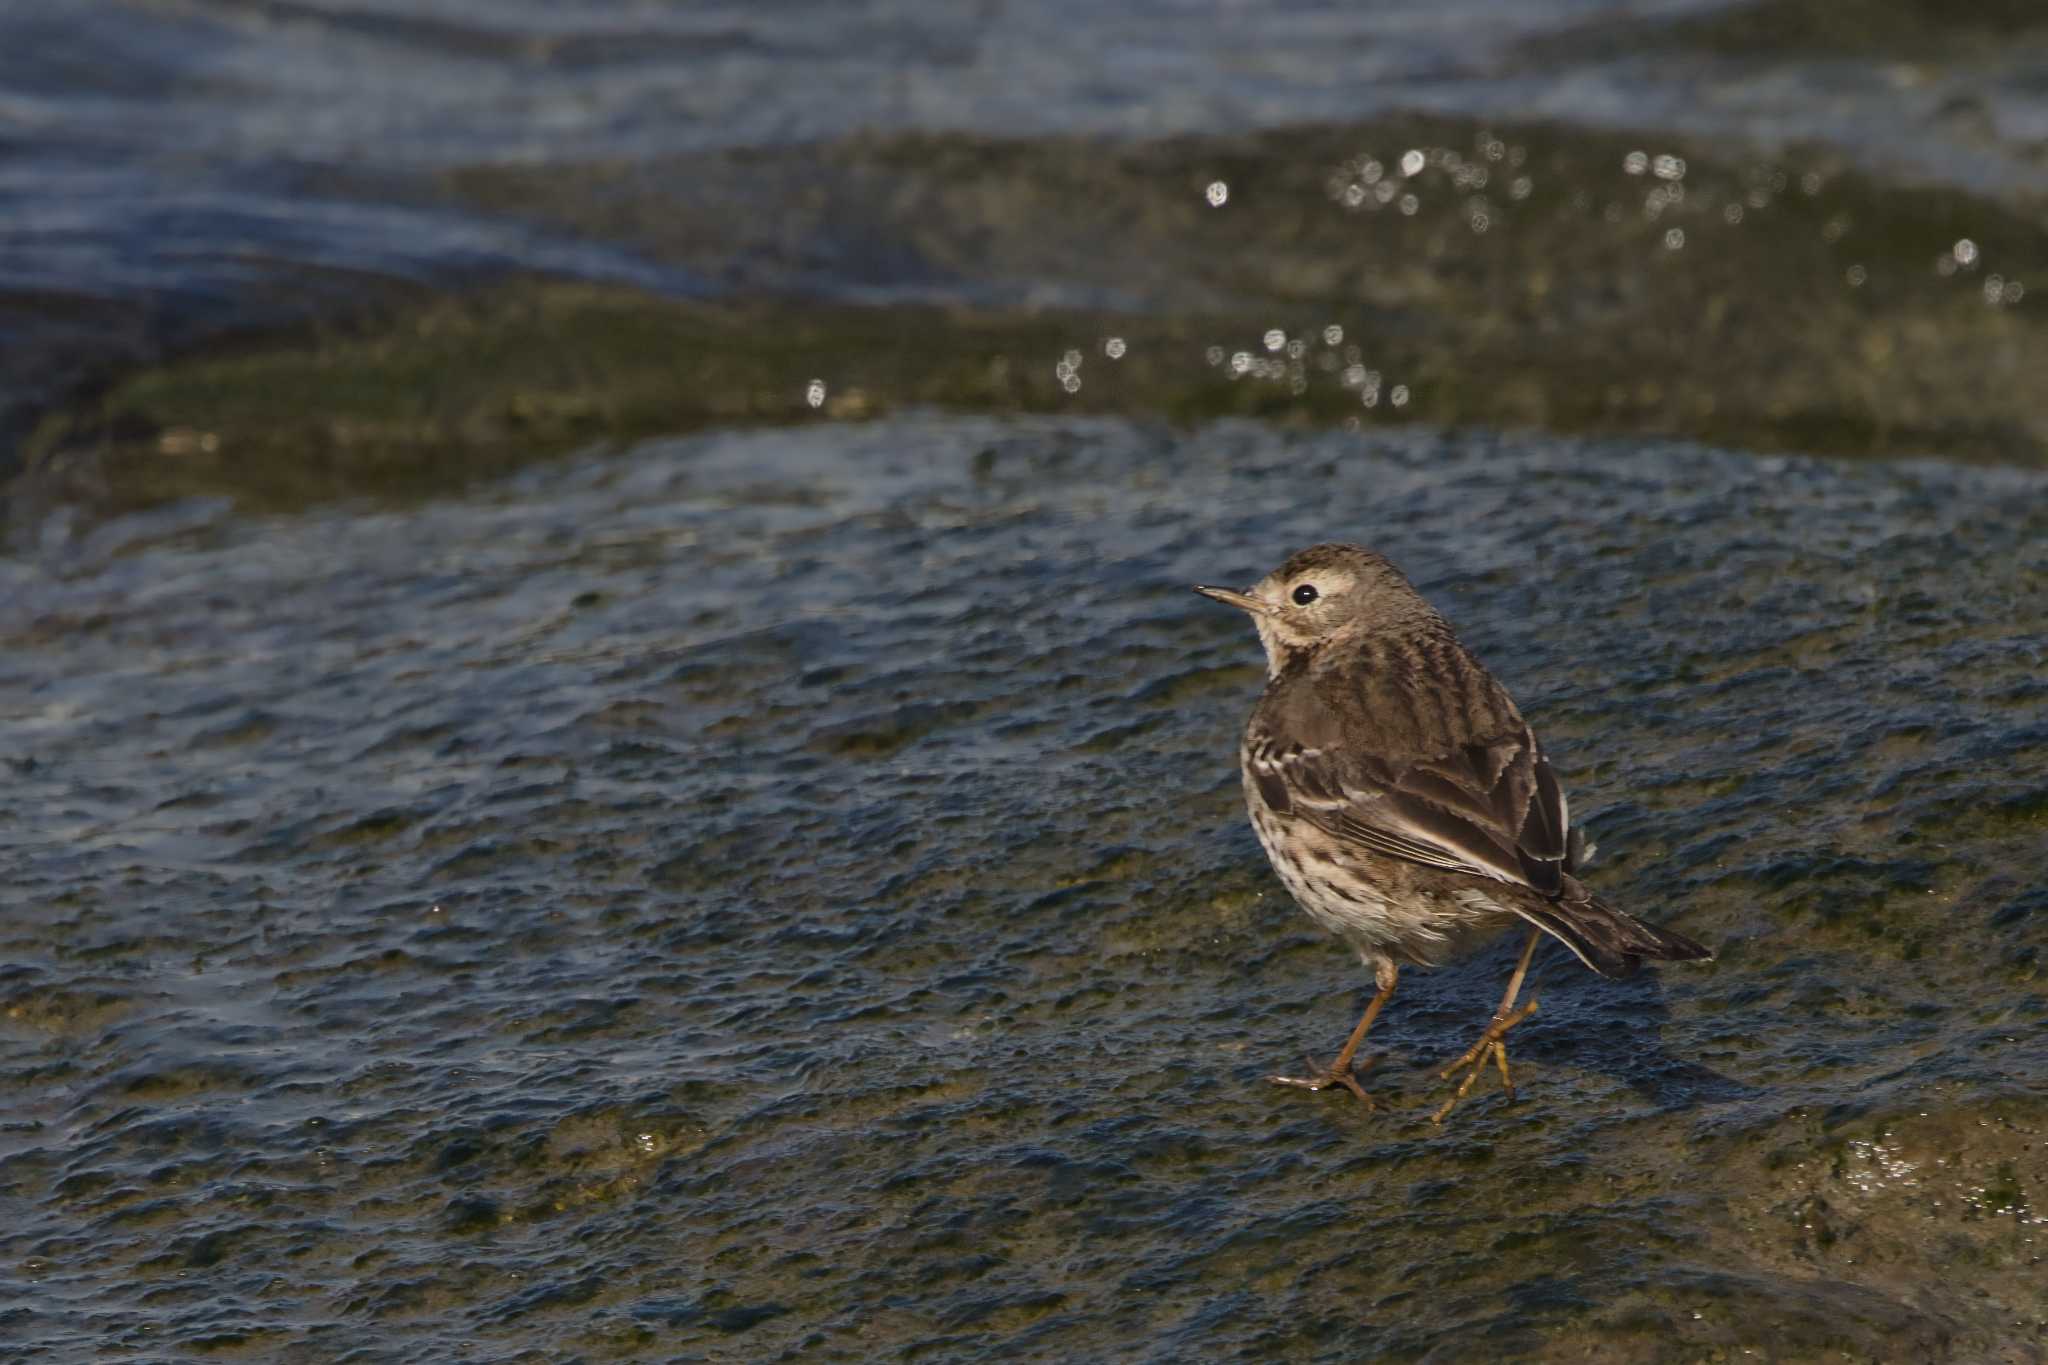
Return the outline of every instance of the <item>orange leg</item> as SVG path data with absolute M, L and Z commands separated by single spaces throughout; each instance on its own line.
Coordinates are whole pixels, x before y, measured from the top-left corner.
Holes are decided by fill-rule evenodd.
M 1454 1093 L 1432 1114 L 1432 1122 L 1441 1123 L 1454 1107 L 1471 1089 L 1489 1060 L 1497 1063 L 1506 1092 L 1511 1100 L 1515 1093 L 1506 1055 L 1505 1034 L 1538 1010 L 1534 999 L 1517 1011 L 1513 1007 L 1541 937 L 1541 931 L 1532 927 L 1501 1003 L 1488 1026 L 1474 1045 L 1440 1071 L 1440 1078 L 1447 1080 L 1462 1068 L 1471 1068 Z
M 1305 1077 L 1272 1076 L 1268 1078 L 1275 1083 L 1317 1091 L 1337 1085 L 1347 1088 L 1370 1110 L 1375 1104 L 1360 1085 L 1353 1071 L 1353 1059 L 1372 1024 L 1394 991 L 1398 977 L 1398 967 L 1391 962 L 1381 961 L 1375 968 L 1377 992 L 1366 1008 L 1361 1019 L 1329 1067 L 1319 1067 L 1312 1057 L 1306 1059 L 1313 1075 Z

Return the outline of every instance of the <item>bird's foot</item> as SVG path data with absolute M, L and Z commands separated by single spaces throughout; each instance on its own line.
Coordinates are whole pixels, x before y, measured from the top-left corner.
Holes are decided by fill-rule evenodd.
M 1274 1075 L 1267 1078 L 1273 1083 L 1315 1091 L 1341 1086 L 1349 1091 L 1369 1110 L 1375 1109 L 1375 1103 L 1359 1083 L 1354 1068 L 1348 1065 L 1342 1068 L 1320 1065 L 1311 1057 L 1305 1057 L 1311 1075 L 1303 1077 Z M 1362 1065 L 1370 1067 L 1373 1059 L 1368 1058 Z
M 1470 1091 L 1489 1060 L 1497 1063 L 1504 1090 L 1511 1101 L 1515 1097 L 1515 1091 L 1508 1063 L 1505 1036 L 1511 1029 L 1537 1011 L 1537 1001 L 1532 1001 L 1508 1015 L 1496 1015 L 1474 1045 L 1463 1054 L 1440 1070 L 1439 1078 L 1447 1081 L 1462 1068 L 1470 1068 L 1456 1090 L 1431 1116 L 1432 1122 L 1440 1125 L 1452 1110 Z

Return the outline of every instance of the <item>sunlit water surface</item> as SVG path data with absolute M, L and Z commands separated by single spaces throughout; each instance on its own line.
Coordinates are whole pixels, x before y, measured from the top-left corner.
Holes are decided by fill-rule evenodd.
M 887 1357 L 1492 1358 L 1509 1355 L 2039 1358 L 2048 1033 L 2039 982 L 2048 779 L 2048 479 L 2009 471 L 1755 459 L 1698 448 L 1410 431 L 1384 436 L 913 417 L 663 441 L 415 508 L 249 521 L 189 502 L 0 560 L 0 1097 L 0 1341 L 71 1359 L 238 1347 L 270 1359 Z M 1261 672 L 1244 621 L 1187 592 L 1191 581 L 1248 581 L 1298 545 L 1334 535 L 1369 540 L 1402 562 L 1524 702 L 1600 845 L 1601 894 L 1717 946 L 1719 962 L 1606 983 L 1551 952 L 1533 980 L 1542 1012 L 1515 1034 L 1521 1099 L 1484 1089 L 1442 1130 L 1427 1123 L 1439 1064 L 1484 1023 L 1513 946 L 1405 982 L 1374 1036 L 1380 1114 L 1263 1080 L 1341 1038 L 1368 983 L 1287 901 L 1245 826 L 1232 755 Z

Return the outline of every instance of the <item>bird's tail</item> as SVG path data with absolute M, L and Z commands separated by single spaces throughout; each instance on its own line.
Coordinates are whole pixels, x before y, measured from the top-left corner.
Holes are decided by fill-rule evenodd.
M 1568 878 L 1566 896 L 1552 902 L 1532 896 L 1520 899 L 1512 907 L 1521 917 L 1565 944 L 1585 965 L 1605 977 L 1623 977 L 1632 974 L 1643 961 L 1676 961 L 1712 959 L 1712 951 L 1682 934 L 1641 921 L 1600 901 Z

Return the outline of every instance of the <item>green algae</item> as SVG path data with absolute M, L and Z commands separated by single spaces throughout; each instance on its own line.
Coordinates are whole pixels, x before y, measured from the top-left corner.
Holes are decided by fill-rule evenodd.
M 1766 161 L 1722 147 L 1564 129 L 1399 117 L 1365 125 L 1144 143 L 1057 138 L 1021 144 L 921 134 L 623 166 L 482 167 L 450 175 L 444 192 L 464 203 L 622 240 L 661 261 L 730 282 L 735 301 L 699 301 L 535 278 L 377 312 L 358 325 L 246 338 L 114 381 L 96 397 L 48 415 L 24 448 L 29 487 L 117 510 L 192 495 L 232 496 L 249 508 L 291 508 L 338 496 L 404 498 L 444 491 L 562 452 L 727 424 L 865 418 L 920 405 L 970 412 L 1121 414 L 1188 424 L 1234 415 L 1307 426 L 1423 423 L 1695 437 L 1760 449 L 2040 461 L 2048 427 L 2032 373 L 2048 346 L 2036 297 L 2048 298 L 2048 249 L 2032 213 L 1954 191 L 1887 185 L 1821 152 Z M 897 280 L 862 299 L 808 292 L 808 256 L 833 243 L 888 243 Z M 1394 183 L 1419 200 L 1412 215 L 1376 197 Z M 1201 194 L 1211 180 L 1231 186 L 1220 209 Z

